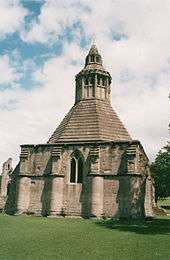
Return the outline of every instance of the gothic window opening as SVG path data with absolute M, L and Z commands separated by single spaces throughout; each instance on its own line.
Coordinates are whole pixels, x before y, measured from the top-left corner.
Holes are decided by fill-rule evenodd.
M 97 80 L 97 84 L 100 85 L 100 77 L 98 75 Z
M 71 163 L 71 168 L 70 179 L 70 183 L 76 183 L 76 162 L 75 158 L 72 158 Z
M 88 85 L 88 78 L 85 78 L 85 85 Z
M 91 58 L 91 62 L 94 62 L 94 56 L 92 54 Z
M 93 78 L 91 76 L 89 79 L 89 82 L 92 86 L 93 82 Z
M 72 158 L 71 161 L 70 177 L 70 183 L 82 183 L 83 181 L 83 159 L 79 156 L 74 155 L 76 156 Z

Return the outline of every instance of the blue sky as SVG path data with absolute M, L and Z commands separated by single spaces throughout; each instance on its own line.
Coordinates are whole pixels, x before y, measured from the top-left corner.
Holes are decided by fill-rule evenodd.
M 17 65 L 22 67 L 21 63 L 30 59 L 34 62 L 34 65 L 37 69 L 43 66 L 47 59 L 54 56 L 58 56 L 63 54 L 63 44 L 67 42 L 70 43 L 74 40 L 74 31 L 81 30 L 81 37 L 79 40 L 79 46 L 82 48 L 87 48 L 91 42 L 92 35 L 86 35 L 79 19 L 76 19 L 72 24 L 64 27 L 62 31 L 55 36 L 54 34 L 53 40 L 45 43 L 40 41 L 31 41 L 23 40 L 21 36 L 21 32 L 17 30 L 10 34 L 6 34 L 5 38 L 2 37 L 0 41 L 0 55 L 8 54 L 12 63 L 14 54 L 17 52 L 20 60 Z M 38 17 L 41 13 L 41 9 L 46 3 L 46 1 L 37 0 L 33 1 L 27 0 L 22 1 L 13 1 L 17 3 L 17 2 L 27 10 L 27 14 L 23 20 L 24 25 L 23 26 L 25 31 L 29 31 L 30 28 L 33 22 L 37 21 Z M 35 85 L 38 83 L 32 79 L 32 70 L 29 68 L 21 74 L 23 75 L 19 78 L 15 82 L 21 85 L 21 87 L 28 89 L 35 87 Z M 115 40 L 119 40 L 122 36 L 119 34 L 115 34 Z M 89 9 L 83 5 L 84 12 L 89 12 Z M 4 82 L 0 86 L 3 90 L 5 84 Z M 78 6 L 82 4 L 78 2 Z
M 0 118 L 0 138 L 1 142 L 0 155 L 1 163 L 9 157 L 13 157 L 16 164 L 20 150 L 19 145 L 23 143 L 45 143 L 62 118 L 74 103 L 74 78 L 83 66 L 85 57 L 94 37 L 104 60 L 104 64 L 111 74 L 113 79 L 112 88 L 112 104 L 133 138 L 141 141 L 150 159 L 153 160 L 156 154 L 169 138 L 168 127 L 170 110 L 168 97 L 170 81 L 170 33 L 168 29 L 170 25 L 169 15 L 170 11 L 170 2 L 165 0 L 163 5 L 161 0 L 141 1 L 106 0 L 104 6 L 102 0 L 93 1 L 87 0 L 46 0 L 42 1 L 36 0 L 0 0 Z

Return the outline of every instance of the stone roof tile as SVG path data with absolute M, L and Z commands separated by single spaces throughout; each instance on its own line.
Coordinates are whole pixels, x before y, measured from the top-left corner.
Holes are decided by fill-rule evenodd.
M 75 104 L 70 110 L 61 123 L 57 128 L 49 139 L 48 143 L 64 143 L 78 141 L 82 142 L 97 141 L 131 141 L 131 138 L 126 129 L 115 112 L 112 108 L 110 103 L 106 101 L 94 99 L 89 99 L 85 100 L 82 100 Z

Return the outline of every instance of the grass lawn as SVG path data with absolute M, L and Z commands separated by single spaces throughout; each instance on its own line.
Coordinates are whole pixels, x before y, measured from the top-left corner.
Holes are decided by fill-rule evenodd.
M 159 203 L 160 205 L 164 206 L 168 206 L 169 205 L 170 207 L 170 197 L 168 197 L 168 198 L 160 200 Z
M 158 260 L 156 259 L 166 260 L 170 259 L 170 217 L 165 217 L 145 222 L 123 222 L 107 220 L 105 221 L 101 221 L 78 219 L 57 219 L 53 218 L 13 216 L 0 215 L 0 259 L 7 260 L 20 259 L 24 260 L 28 259 L 32 260 L 41 259 L 82 260 L 96 260 L 94 259 L 109 260 Z
M 160 206 L 166 210 L 169 215 L 170 213 L 170 197 L 167 198 L 163 200 L 160 200 L 159 203 Z

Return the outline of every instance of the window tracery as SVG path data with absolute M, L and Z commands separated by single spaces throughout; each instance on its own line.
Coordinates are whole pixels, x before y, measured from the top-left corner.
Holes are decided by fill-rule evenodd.
M 70 170 L 70 183 L 82 183 L 83 181 L 83 160 L 82 156 L 79 151 L 75 151 L 75 152 L 72 157 L 71 161 Z

